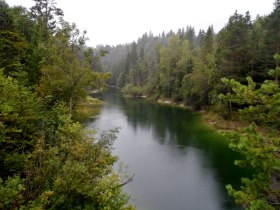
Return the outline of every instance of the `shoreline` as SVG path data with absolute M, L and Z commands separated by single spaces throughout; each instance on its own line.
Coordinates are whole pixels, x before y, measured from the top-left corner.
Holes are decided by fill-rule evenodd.
M 248 127 L 251 123 L 241 120 L 225 119 L 221 116 L 218 114 L 211 111 L 202 110 L 198 111 L 193 111 L 191 107 L 189 106 L 183 105 L 185 104 L 181 102 L 175 102 L 169 99 L 164 99 L 162 98 L 155 100 L 150 96 L 146 95 L 137 96 L 127 95 L 125 93 L 125 97 L 134 98 L 143 98 L 143 99 L 152 101 L 156 103 L 173 106 L 180 108 L 185 109 L 192 111 L 200 116 L 203 123 L 209 128 L 218 131 L 227 132 L 231 131 L 235 131 L 242 132 L 242 129 Z M 268 134 L 269 132 L 269 128 L 264 127 L 260 126 L 257 126 L 257 130 L 263 134 Z

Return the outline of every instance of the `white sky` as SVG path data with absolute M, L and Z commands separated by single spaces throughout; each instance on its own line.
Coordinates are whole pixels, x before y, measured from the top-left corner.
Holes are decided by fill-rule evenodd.
M 206 30 L 209 25 L 213 25 L 216 33 L 227 23 L 229 16 L 233 14 L 236 10 L 240 13 L 244 14 L 248 9 L 253 19 L 258 15 L 268 15 L 273 9 L 273 4 L 276 0 L 77 0 L 56 0 L 57 6 L 64 11 L 64 19 L 69 22 L 75 22 L 80 30 L 87 30 L 87 35 L 90 40 L 86 43 L 90 46 L 94 46 L 98 44 L 108 44 L 112 45 L 128 43 L 138 39 L 143 33 L 151 31 L 155 36 L 163 31 L 167 32 L 173 29 L 175 32 L 179 28 L 185 27 L 189 25 L 194 26 L 197 34 L 200 28 Z M 33 0 L 5 0 L 10 6 L 17 5 L 22 5 L 28 8 L 34 5 Z

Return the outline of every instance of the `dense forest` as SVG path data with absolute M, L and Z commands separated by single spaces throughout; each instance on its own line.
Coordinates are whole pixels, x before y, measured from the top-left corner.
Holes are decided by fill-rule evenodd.
M 151 32 L 143 34 L 141 38 L 136 42 L 124 45 L 110 46 L 99 46 L 98 48 L 110 52 L 101 60 L 103 70 L 112 72 L 113 76 L 111 80 L 111 84 L 129 91 L 138 90 L 140 94 L 146 94 L 154 96 L 156 99 L 161 97 L 184 103 L 189 106 L 195 109 L 202 109 L 206 107 L 218 105 L 217 96 L 221 93 L 225 93 L 229 90 L 222 84 L 221 78 L 226 77 L 230 79 L 234 79 L 242 83 L 246 83 L 246 77 L 250 76 L 259 85 L 263 82 L 272 78 L 268 73 L 268 69 L 274 69 L 276 65 L 276 60 L 272 57 L 280 51 L 279 25 L 280 27 L 278 2 L 276 2 L 274 11 L 270 15 L 263 17 L 258 16 L 255 20 L 251 20 L 249 12 L 243 15 L 236 11 L 229 19 L 227 24 L 216 34 L 212 25 L 205 31 L 200 29 L 197 35 L 195 29 L 191 26 L 180 29 L 176 32 L 172 31 L 155 36 Z
M 151 32 L 143 34 L 137 41 L 129 44 L 113 46 L 99 46 L 95 49 L 86 46 L 86 31 L 81 32 L 76 25 L 63 20 L 63 11 L 56 6 L 55 0 L 34 0 L 34 6 L 29 9 L 19 6 L 10 7 L 4 0 L 0 0 L 0 181 L 0 209 L 135 209 L 129 203 L 129 196 L 122 191 L 122 186 L 127 183 L 113 168 L 118 159 L 111 152 L 113 141 L 116 137 L 117 129 L 97 135 L 94 131 L 87 131 L 80 122 L 75 121 L 73 114 L 79 104 L 88 100 L 88 91 L 105 88 L 107 79 L 109 85 L 118 87 L 127 93 L 136 96 L 147 95 L 155 100 L 164 99 L 184 104 L 194 110 L 205 110 L 215 112 L 227 119 L 239 119 L 252 123 L 248 128 L 235 132 L 227 132 L 225 135 L 232 140 L 230 147 L 244 155 L 245 159 L 236 161 L 237 166 L 253 168 L 254 174 L 251 178 L 243 178 L 241 189 L 234 189 L 231 185 L 225 186 L 238 203 L 248 209 L 261 210 L 280 209 L 280 134 L 280 89 L 279 85 L 280 67 L 280 0 L 275 1 L 274 10 L 268 15 L 252 20 L 249 12 L 241 15 L 236 11 L 229 19 L 226 25 L 216 34 L 212 25 L 206 30 L 196 31 L 191 25 L 176 32 L 172 31 L 155 36 Z M 256 132 L 260 125 L 270 131 L 263 133 Z
M 235 164 L 245 167 L 252 167 L 256 173 L 250 179 L 244 177 L 242 189 L 236 190 L 231 185 L 227 186 L 229 193 L 235 198 L 236 202 L 249 209 L 280 209 L 280 157 L 279 153 L 280 91 L 279 86 L 280 66 L 280 1 L 276 0 L 274 6 L 274 10 L 266 16 L 257 16 L 255 20 L 251 18 L 250 13 L 240 14 L 236 11 L 228 20 L 227 24 L 216 34 L 212 25 L 205 31 L 200 29 L 197 34 L 192 26 L 180 29 L 176 32 L 171 31 L 154 36 L 151 32 L 143 34 L 137 41 L 129 44 L 113 46 L 99 46 L 97 49 L 110 52 L 101 59 L 101 64 L 97 69 L 101 71 L 107 71 L 112 73 L 110 85 L 118 87 L 125 93 L 136 97 L 146 95 L 156 100 L 160 99 L 169 100 L 185 105 L 194 110 L 210 110 L 217 113 L 227 119 L 239 119 L 252 123 L 250 127 L 238 132 L 231 132 L 226 134 L 232 141 L 230 147 L 244 155 L 245 160 L 237 160 Z M 261 134 L 256 131 L 258 125 L 265 127 L 270 131 Z
M 111 154 L 112 143 L 115 138 L 116 130 L 105 132 L 97 136 L 93 131 L 89 132 L 78 122 L 73 121 L 72 114 L 78 104 L 86 99 L 88 90 L 103 87 L 106 80 L 110 75 L 94 71 L 94 66 L 102 55 L 86 45 L 86 33 L 78 30 L 75 24 L 70 24 L 63 19 L 63 11 L 56 7 L 56 3 L 52 0 L 34 0 L 34 5 L 30 10 L 20 6 L 10 7 L 4 0 L 0 0 L 0 141 L 0 209 L 131 209 L 135 208 L 128 204 L 129 196 L 122 191 L 122 186 L 127 180 L 122 181 L 122 177 L 112 169 L 118 158 Z

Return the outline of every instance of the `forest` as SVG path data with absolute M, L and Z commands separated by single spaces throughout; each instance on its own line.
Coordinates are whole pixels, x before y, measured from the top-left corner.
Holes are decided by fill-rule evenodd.
M 240 15 L 237 11 L 228 19 L 227 24 L 216 34 L 212 25 L 205 31 L 200 29 L 197 34 L 194 27 L 190 26 L 156 35 L 145 33 L 135 42 L 113 46 L 99 46 L 92 48 L 86 45 L 87 38 L 86 31 L 80 31 L 74 23 L 67 22 L 63 17 L 63 11 L 57 7 L 54 0 L 34 0 L 34 6 L 29 9 L 19 6 L 10 7 L 4 0 L 0 0 L 0 182 L 0 209 L 111 209 L 115 210 L 136 209 L 129 203 L 130 197 L 121 188 L 127 181 L 112 168 L 119 158 L 112 154 L 112 146 L 118 130 L 107 131 L 97 135 L 95 131 L 89 131 L 72 116 L 79 104 L 88 100 L 89 90 L 104 89 L 107 85 L 119 88 L 125 93 L 137 97 L 146 95 L 155 100 L 164 99 L 183 104 L 195 111 L 205 110 L 217 113 L 227 119 L 239 119 L 252 124 L 243 130 L 228 132 L 224 134 L 231 139 L 230 147 L 244 155 L 244 159 L 234 161 L 241 167 L 252 168 L 255 172 L 252 177 L 242 179 L 243 184 L 239 190 L 229 185 L 225 186 L 235 201 L 247 209 L 262 210 L 280 209 L 280 134 L 280 89 L 279 85 L 280 67 L 280 0 L 276 0 L 273 11 L 266 16 L 259 16 L 252 20 L 249 12 Z M 256 129 L 261 126 L 266 128 L 267 133 L 261 133 Z
M 249 168 L 253 168 L 256 172 L 252 178 L 244 178 L 242 189 L 233 189 L 232 185 L 227 186 L 229 193 L 235 198 L 236 202 L 248 209 L 280 209 L 280 163 L 279 159 L 280 97 L 279 87 L 280 65 L 280 1 L 276 0 L 271 13 L 266 16 L 258 16 L 253 21 L 248 10 L 245 14 L 239 14 L 237 10 L 228 20 L 227 24 L 216 34 L 212 25 L 206 31 L 200 29 L 197 34 L 194 27 L 188 26 L 180 29 L 176 32 L 171 31 L 157 35 L 151 33 L 145 33 L 135 42 L 123 45 L 111 46 L 98 46 L 97 49 L 109 52 L 101 60 L 98 70 L 111 72 L 112 76 L 109 82 L 110 85 L 119 88 L 126 94 L 136 97 L 147 96 L 155 100 L 169 100 L 179 104 L 182 104 L 195 111 L 207 111 L 216 113 L 226 119 L 236 119 L 252 123 L 248 128 L 235 132 L 229 132 L 224 135 L 232 140 L 230 147 L 245 156 L 245 160 L 236 160 L 235 164 Z M 266 127 L 267 132 L 263 133 L 257 132 L 257 127 Z

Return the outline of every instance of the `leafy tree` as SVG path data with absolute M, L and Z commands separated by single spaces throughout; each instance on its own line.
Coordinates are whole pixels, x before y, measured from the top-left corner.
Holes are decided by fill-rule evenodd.
M 264 137 L 256 132 L 256 126 L 253 124 L 245 130 L 246 131 L 242 134 L 235 132 L 227 134 L 232 141 L 230 147 L 244 155 L 245 159 L 235 161 L 235 164 L 244 167 L 249 167 L 254 169 L 255 173 L 251 179 L 247 178 L 243 178 L 242 181 L 243 185 L 240 190 L 236 190 L 230 184 L 226 187 L 230 195 L 233 196 L 238 204 L 242 204 L 246 209 L 255 210 L 260 210 L 265 209 L 270 210 L 279 209 L 279 205 L 280 193 L 278 180 L 280 175 L 279 160 L 279 147 L 280 139 L 276 137 Z
M 69 113 L 71 114 L 74 107 L 80 99 L 86 97 L 86 87 L 89 86 L 94 79 L 94 74 L 90 67 L 90 63 L 85 59 L 80 60 L 78 57 L 78 53 L 82 53 L 82 49 L 85 43 L 85 34 L 80 35 L 80 33 L 76 26 L 65 23 L 64 28 L 59 32 L 53 40 L 50 46 L 52 56 L 51 54 L 50 64 L 43 66 L 41 79 L 39 87 L 39 91 L 43 97 L 51 97 L 51 103 L 54 103 L 58 100 L 62 100 L 68 104 Z
M 14 209 L 18 207 L 21 203 L 23 199 L 23 195 L 22 197 L 21 194 L 24 189 L 24 180 L 19 177 L 20 176 L 16 176 L 12 178 L 10 177 L 4 182 L 0 177 L 0 209 Z
M 143 92 L 143 88 L 136 86 L 135 86 L 132 84 L 128 84 L 122 89 L 125 94 L 132 95 L 130 96 L 137 97 L 142 96 L 144 91 Z
M 174 36 L 170 38 L 169 42 L 169 46 L 161 48 L 159 52 L 160 54 L 160 64 L 159 64 L 161 71 L 160 77 L 162 90 L 161 95 L 162 93 L 165 97 L 172 98 L 172 95 L 174 86 L 174 82 L 176 82 L 176 76 L 177 76 L 175 72 L 180 53 L 180 46 L 181 42 L 180 41 L 179 36 Z
M 17 80 L 10 77 L 5 77 L 2 72 L 0 75 L 0 87 L 1 96 L 0 117 L 1 121 L 0 128 L 0 167 L 1 165 L 0 180 L 0 207 L 6 209 L 20 208 L 25 209 L 39 208 L 46 209 L 87 209 L 133 209 L 133 207 L 127 204 L 129 197 L 121 191 L 122 184 L 120 177 L 113 170 L 113 165 L 118 159 L 111 154 L 112 141 L 115 137 L 116 131 L 104 133 L 99 137 L 95 136 L 84 129 L 81 124 L 73 122 L 68 114 L 67 108 L 62 105 L 54 106 L 51 111 L 46 109 L 39 98 L 27 88 L 22 86 Z
M 85 46 L 85 33 L 81 34 L 75 26 L 63 22 L 63 27 L 54 36 L 55 17 L 59 12 L 54 6 L 54 1 L 38 1 L 32 12 L 37 21 L 33 21 L 25 8 L 19 7 L 9 8 L 5 1 L 0 1 L 0 28 L 0 118 L 0 209 L 134 209 L 128 202 L 130 197 L 122 191 L 122 186 L 128 181 L 122 182 L 121 176 L 114 171 L 113 166 L 118 159 L 111 154 L 112 144 L 117 131 L 108 131 L 98 136 L 93 132 L 85 130 L 81 124 L 71 119 L 71 112 L 76 103 L 86 95 L 86 89 L 90 86 L 97 88 L 105 86 L 105 81 L 110 77 L 109 73 L 104 74 L 93 72 L 91 68 L 98 58 L 93 56 L 93 51 Z M 41 70 L 43 75 L 36 89 L 33 85 L 38 84 Z

